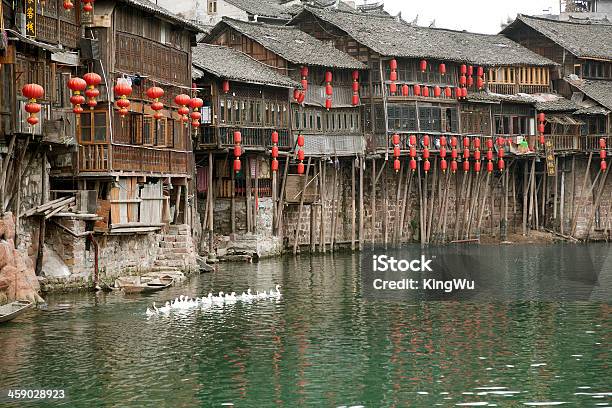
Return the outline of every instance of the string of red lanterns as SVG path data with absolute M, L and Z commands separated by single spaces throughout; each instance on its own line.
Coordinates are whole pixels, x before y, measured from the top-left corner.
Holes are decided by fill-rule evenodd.
M 190 98 L 189 105 L 192 109 L 192 111 L 190 115 L 192 121 L 191 122 L 192 127 L 196 129 L 200 127 L 200 122 L 201 116 L 200 109 L 203 105 L 203 101 L 201 98 L 195 97 L 191 99 Z
M 451 140 L 451 171 L 454 175 L 457 171 L 458 167 L 457 160 L 458 156 L 457 145 L 458 142 L 456 137 L 452 135 Z
M 94 8 L 93 5 L 94 0 L 82 0 L 83 4 L 84 3 L 83 7 L 83 11 L 86 13 L 92 13 Z
M 302 66 L 300 71 L 301 77 L 301 83 L 303 91 L 306 92 L 308 88 L 308 80 L 309 70 L 307 66 Z
M 487 170 L 490 174 L 493 170 L 493 140 L 492 138 L 488 138 L 486 142 L 487 144 L 487 152 L 486 156 L 487 162 Z
M 394 166 L 394 170 L 397 174 L 400 171 L 401 167 L 401 163 L 399 159 L 400 155 L 400 137 L 397 133 L 392 136 L 393 149 L 394 163 L 393 168 Z
M 42 98 L 44 95 L 44 88 L 37 84 L 26 84 L 22 89 L 22 95 L 30 100 L 26 104 L 24 108 L 29 115 L 27 121 L 30 126 L 35 126 L 39 121 L 38 117 L 36 116 L 42 109 L 41 105 L 37 103 L 37 100 Z
M 477 87 L 480 91 L 481 90 L 484 88 L 484 68 L 482 67 L 478 67 L 477 72 Z
M 332 80 L 333 76 L 331 71 L 327 71 L 325 74 L 326 89 L 326 93 L 327 97 L 325 102 L 325 106 L 327 110 L 330 110 L 332 106 L 332 97 L 333 93 Z
M 395 59 L 391 59 L 393 60 L 390 60 L 390 95 L 395 96 L 397 92 L 397 85 L 396 81 L 398 80 L 397 69 L 397 60 Z
M 273 131 L 271 137 L 272 143 L 272 147 L 271 151 L 272 161 L 271 168 L 273 172 L 277 172 L 279 168 L 279 163 L 277 159 L 279 155 L 278 143 L 279 141 L 279 135 L 277 131 Z
M 468 172 L 470 168 L 470 161 L 469 163 L 470 153 L 469 147 L 470 145 L 470 141 L 469 137 L 465 136 L 463 140 L 463 148 L 464 146 L 463 157 L 464 161 L 463 162 L 463 169 L 464 173 Z
M 360 71 L 354 70 L 352 74 L 353 83 L 352 84 L 353 93 L 352 100 L 352 105 L 355 106 L 359 105 L 359 72 Z
M 85 80 L 81 78 L 77 77 L 73 77 L 69 80 L 67 85 L 73 94 L 70 98 L 70 102 L 73 106 L 73 112 L 78 115 L 82 113 L 83 109 L 81 105 L 85 103 L 85 97 L 81 93 L 87 88 L 87 84 Z
M 439 154 L 441 159 L 440 163 L 440 167 L 443 173 L 446 173 L 448 166 L 446 159 L 447 152 L 446 151 L 447 139 L 445 136 L 441 136 L 439 140 L 440 146 Z
M 89 107 L 93 110 L 97 106 L 97 102 L 96 98 L 100 95 L 100 91 L 96 87 L 101 83 L 102 79 L 100 75 L 96 73 L 90 72 L 91 73 L 86 73 L 83 77 L 87 85 L 87 89 L 85 91 L 85 96 L 88 98 L 87 103 Z
M 481 169 L 481 163 L 480 138 L 476 138 L 473 140 L 474 150 L 475 148 L 474 155 L 474 169 L 476 173 L 480 173 Z
M 423 157 L 425 161 L 424 164 L 424 169 L 425 173 L 428 173 L 431 167 L 431 164 L 429 160 L 430 154 L 429 147 L 430 143 L 430 139 L 428 135 L 424 135 L 423 140 L 423 146 L 424 144 L 423 153 Z
M 498 170 L 503 171 L 505 167 L 504 157 L 505 153 L 504 148 L 504 138 L 502 137 L 498 137 L 497 141 L 498 147 Z
M 305 156 L 303 148 L 305 143 L 304 135 L 300 134 L 299 133 L 297 140 L 298 149 L 297 152 L 297 157 L 299 161 L 297 169 L 299 175 L 303 175 L 305 171 L 304 163 Z
M 119 78 L 114 88 L 115 97 L 120 97 L 116 102 L 116 104 L 119 109 L 118 111 L 120 116 L 123 118 L 129 114 L 129 110 L 130 102 L 127 98 L 132 92 L 132 88 L 129 83 L 127 79 L 123 78 Z
M 239 131 L 234 131 L 233 135 L 234 143 L 234 157 L 235 157 L 233 165 L 234 172 L 236 173 L 240 172 L 241 168 L 241 163 L 240 158 L 242 154 L 241 141 L 241 132 Z
M 545 131 L 545 114 L 543 113 L 539 113 L 538 116 L 538 128 L 539 140 L 539 144 L 543 147 L 545 143 L 545 139 L 544 135 Z
M 416 148 L 417 139 L 415 135 L 410 135 L 409 140 L 410 149 L 409 152 L 411 158 L 410 163 L 410 168 L 413 172 L 416 171 L 417 167 L 416 157 L 417 153 Z
M 607 156 L 606 146 L 606 142 L 605 138 L 599 138 L 600 156 L 601 160 L 600 164 L 600 168 L 603 173 L 607 170 L 607 164 L 606 160 Z
M 174 101 L 179 107 L 177 112 L 181 117 L 181 121 L 185 123 L 185 126 L 189 121 L 189 115 L 190 111 L 187 105 L 189 105 L 191 100 L 190 96 L 186 94 L 179 94 L 175 96 Z
M 151 104 L 151 109 L 155 111 L 153 116 L 156 120 L 160 120 L 164 115 L 160 112 L 164 107 L 163 103 L 161 103 L 158 99 L 164 96 L 164 91 L 162 88 L 155 86 L 146 89 L 146 95 L 154 101 Z

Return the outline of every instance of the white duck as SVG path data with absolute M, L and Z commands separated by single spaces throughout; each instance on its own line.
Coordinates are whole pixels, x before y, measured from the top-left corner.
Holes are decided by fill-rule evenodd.
M 146 315 L 149 316 L 157 315 L 159 312 L 159 311 L 156 307 L 155 302 L 153 302 L 153 309 L 151 309 L 147 307 L 146 311 Z
M 214 296 L 212 299 L 213 304 L 219 305 L 223 305 L 224 303 L 224 292 L 220 291 L 222 292 L 219 292 L 218 296 Z
M 276 292 L 274 294 L 271 289 L 271 291 L 270 291 L 273 296 L 278 299 L 281 297 L 282 297 L 282 295 L 280 291 L 281 286 L 277 284 L 275 288 Z
M 170 312 L 171 310 L 171 305 L 169 301 L 167 301 L 163 307 L 159 308 L 159 311 L 166 314 Z
M 213 301 L 213 297 L 212 293 L 209 293 L 207 297 L 202 299 L 202 309 L 206 309 L 212 306 Z
M 250 287 L 245 294 L 244 291 L 241 296 L 241 300 L 245 302 L 249 302 L 253 300 L 254 296 L 251 292 L 251 291 Z
M 225 303 L 230 304 L 236 303 L 237 299 L 236 294 L 235 292 L 231 292 L 231 294 L 226 294 L 225 297 Z

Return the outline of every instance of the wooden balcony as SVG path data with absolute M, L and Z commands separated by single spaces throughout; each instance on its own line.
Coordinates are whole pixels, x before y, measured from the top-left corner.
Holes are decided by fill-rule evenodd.
M 275 129 L 279 134 L 279 141 L 278 148 L 286 150 L 293 147 L 290 132 L 286 129 L 258 128 L 244 128 L 222 127 L 219 129 L 220 147 L 233 147 L 234 145 L 233 134 L 235 130 L 240 130 L 242 137 L 242 141 L 241 145 L 246 148 L 268 148 L 272 146 L 271 139 L 271 134 Z
M 520 93 L 534 94 L 535 93 L 548 93 L 551 91 L 549 86 L 545 85 L 539 85 L 508 83 L 490 83 L 486 85 L 490 91 L 494 93 L 510 95 L 514 95 Z
M 83 173 L 109 173 L 122 171 L 138 173 L 157 174 L 190 175 L 191 171 L 192 153 L 183 151 L 151 147 L 101 143 L 93 144 L 79 145 L 78 154 L 78 172 Z

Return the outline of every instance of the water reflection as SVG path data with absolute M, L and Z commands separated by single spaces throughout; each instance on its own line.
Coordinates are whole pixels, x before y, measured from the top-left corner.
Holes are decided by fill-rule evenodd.
M 49 309 L 28 314 L 0 328 L 0 389 L 41 387 L 66 389 L 69 398 L 64 404 L 73 407 L 98 405 L 105 398 L 107 406 L 209 407 L 231 402 L 240 407 L 353 406 L 379 407 L 428 406 L 484 403 L 502 406 L 522 406 L 527 403 L 567 402 L 579 407 L 611 402 L 608 364 L 610 357 L 609 304 L 593 302 L 549 303 L 388 302 L 363 298 L 358 255 L 338 254 L 333 256 L 286 258 L 253 264 L 222 265 L 217 273 L 195 277 L 186 284 L 148 297 L 125 298 L 120 294 L 55 295 L 49 298 Z M 159 305 L 179 295 L 200 296 L 212 291 L 270 290 L 277 282 L 283 286 L 284 297 L 279 301 L 242 303 L 206 311 L 189 311 L 147 319 L 143 310 L 154 301 Z

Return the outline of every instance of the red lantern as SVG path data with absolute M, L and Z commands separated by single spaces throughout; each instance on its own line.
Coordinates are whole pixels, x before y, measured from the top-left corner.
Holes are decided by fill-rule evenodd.
M 440 156 L 441 158 L 445 158 L 447 154 L 446 149 L 444 146 L 441 146 L 440 149 Z
M 440 163 L 440 166 L 443 173 L 445 173 L 448 167 L 447 161 L 444 159 L 442 159 Z
M 96 73 L 91 72 L 84 75 L 83 78 L 87 85 L 87 90 L 84 92 L 88 99 L 87 104 L 92 109 L 97 106 L 97 102 L 96 98 L 99 96 L 100 92 L 96 87 L 100 84 L 102 80 L 101 76 Z
M 359 71 L 355 70 L 352 73 L 352 77 L 353 81 L 358 81 L 359 77 Z
M 332 108 L 332 103 L 331 99 L 326 99 L 325 104 L 326 109 L 329 110 Z
M 477 87 L 479 90 L 483 89 L 484 85 L 484 80 L 480 77 L 478 77 L 477 80 Z
M 470 155 L 470 150 L 467 148 L 465 148 L 463 154 L 464 159 L 469 159 Z
M 414 96 L 421 96 L 421 89 L 420 85 L 416 84 L 413 86 L 413 90 Z
M 127 99 L 120 99 L 116 101 L 118 107 L 122 109 L 127 109 L 130 105 L 130 101 Z M 189 112 L 187 109 L 187 113 Z
M 239 131 L 234 131 L 233 135 L 233 139 L 235 144 L 240 144 L 241 142 L 241 132 Z
M 277 159 L 276 158 L 272 160 L 272 163 L 271 168 L 273 172 L 277 172 L 279 168 L 279 163 Z
M 309 74 L 309 70 L 307 66 L 302 66 L 300 72 L 301 76 L 303 77 L 307 77 Z
M 467 136 L 463 138 L 463 144 L 464 148 L 468 148 L 470 145 L 470 141 L 469 136 L 468 138 Z
M 87 86 L 87 84 L 85 80 L 78 77 L 72 77 L 68 82 L 68 87 L 73 92 L 73 96 L 71 96 L 70 101 L 73 106 L 73 113 L 79 114 L 83 112 L 81 105 L 85 102 L 85 98 L 80 93 L 85 90 Z
M 392 139 L 392 143 L 395 145 L 399 145 L 400 143 L 400 136 L 396 133 L 397 134 L 393 134 Z
M 410 135 L 409 140 L 410 145 L 412 146 L 416 145 L 417 141 L 417 139 L 415 135 Z
M 26 84 L 22 89 L 22 95 L 34 102 L 38 99 L 42 98 L 44 95 L 44 91 L 43 87 L 37 84 Z
M 400 170 L 401 166 L 400 160 L 399 159 L 395 159 L 394 162 L 394 169 L 397 174 Z
M 467 67 L 467 74 L 468 76 L 472 76 L 473 74 L 473 65 L 472 67 L 471 65 Z
M 468 94 L 467 88 L 461 88 L 462 94 L 462 98 L 467 98 Z
M 174 101 L 179 107 L 178 112 L 179 115 L 181 115 L 181 120 L 185 123 L 188 119 L 187 115 L 189 114 L 189 110 L 187 106 L 190 102 L 191 99 L 189 95 L 184 94 L 180 94 L 175 96 Z
M 391 95 L 395 95 L 397 92 L 397 84 L 394 82 L 392 82 L 389 87 L 390 87 L 390 93 Z
M 498 169 L 501 171 L 503 171 L 505 167 L 505 163 L 503 159 L 500 158 L 498 161 Z
M 461 88 L 457 87 L 455 89 L 455 95 L 456 99 L 461 99 L 462 97 L 462 92 Z
M 225 94 L 229 93 L 230 89 L 230 82 L 228 80 L 224 80 L 222 83 L 222 92 Z
M 498 151 L 498 156 L 499 158 L 503 158 L 505 154 L 505 153 L 504 149 L 501 149 L 501 147 Z
M 492 138 L 487 138 L 486 141 L 487 147 L 488 149 L 492 149 L 493 147 L 493 142 Z
M 410 168 L 412 171 L 416 171 L 417 165 L 417 163 L 415 159 L 412 159 L 410 162 Z
M 607 156 L 607 154 L 606 150 L 602 149 L 601 151 L 600 149 L 600 158 L 603 160 L 605 160 Z
M 602 172 L 605 172 L 607 169 L 607 165 L 606 161 L 601 161 L 600 164 L 600 168 Z
M 358 91 L 359 93 L 359 83 L 357 82 L 353 82 L 352 84 L 352 88 L 353 92 L 357 93 Z
M 304 92 L 300 92 L 299 95 L 297 102 L 300 104 L 302 104 L 304 102 L 305 98 L 305 94 Z
M 398 64 L 397 66 L 397 61 L 396 59 L 392 59 L 391 61 L 390 59 L 390 68 L 393 72 L 393 70 L 397 70 Z
M 539 113 L 538 116 L 538 121 L 540 122 L 544 122 L 545 120 L 545 114 L 543 113 Z
M 493 160 L 493 154 L 492 150 L 488 150 L 486 154 L 486 159 L 490 161 Z
M 464 64 L 463 63 L 460 67 L 460 71 L 461 75 L 466 75 L 467 73 L 467 66 Z
M 428 135 L 424 135 L 423 140 L 423 144 L 426 148 L 427 147 L 430 145 L 430 137 Z
M 273 145 L 274 144 L 278 144 L 279 140 L 279 135 L 277 131 L 273 131 L 271 137 Z
M 463 161 L 463 171 L 467 173 L 468 172 L 470 168 L 470 164 L 468 160 L 464 160 L 466 161 Z
M 305 167 L 303 162 L 299 162 L 297 166 L 297 170 L 299 175 L 303 175 L 305 172 Z
M 441 136 L 439 140 L 440 144 L 440 146 L 446 146 L 447 144 L 447 140 L 445 136 Z
M 359 105 L 359 96 L 357 95 L 353 95 L 352 98 L 352 105 L 355 106 Z
M 92 87 L 96 87 L 100 84 L 102 80 L 101 76 L 96 73 L 90 72 L 92 73 L 86 73 L 83 77 L 83 78 L 86 82 L 88 86 Z
M 417 154 L 416 148 L 413 146 L 412 146 L 409 153 L 411 158 L 415 158 Z
M 390 76 L 390 80 L 393 81 L 397 81 L 398 78 L 397 73 L 396 71 L 391 71 Z
M 482 67 L 478 67 L 477 72 L 477 76 L 482 77 L 484 74 L 484 68 Z
M 73 3 L 69 0 L 64 0 L 63 4 L 63 8 L 67 11 L 69 11 L 74 7 Z
M 154 86 L 147 89 L 146 93 L 149 98 L 155 100 L 161 98 L 164 94 L 164 92 L 162 88 L 155 86 Z
M 304 91 L 307 91 L 308 87 L 308 81 L 306 79 L 302 79 L 301 81 L 301 85 Z
M 461 75 L 460 77 L 460 81 L 459 82 L 462 87 L 466 86 L 467 82 L 467 79 L 465 75 Z
M 325 74 L 325 82 L 330 83 L 332 82 L 333 77 L 332 72 L 328 71 Z
M 454 160 L 458 158 L 458 153 L 456 149 L 454 147 L 451 151 L 451 158 Z
M 446 65 L 443 63 L 442 62 L 439 66 L 439 71 L 441 75 L 445 75 L 446 73 Z
M 194 111 L 190 113 L 190 116 L 193 121 L 199 121 L 201 118 L 201 113 L 198 111 Z
M 327 84 L 325 90 L 326 88 L 326 94 L 327 96 L 331 96 L 333 93 L 333 89 L 331 85 L 329 84 Z
M 481 163 L 480 161 L 476 161 L 474 165 L 474 169 L 476 173 L 479 173 L 481 170 Z
M 452 90 L 451 88 L 447 86 L 444 91 L 445 95 L 447 98 L 451 98 L 452 96 Z
M 424 164 L 424 169 L 425 173 L 428 173 L 429 172 L 431 168 L 431 164 L 430 161 L 425 161 Z
M 542 134 L 545 132 L 545 127 L 544 123 L 540 123 L 538 126 L 538 131 L 541 135 Z
M 440 97 L 441 93 L 441 89 L 437 84 L 434 88 L 434 97 Z
M 426 86 L 425 85 L 422 89 L 422 96 L 425 97 L 429 97 L 429 88 Z
M 487 164 L 487 171 L 488 173 L 492 173 L 494 168 L 493 163 L 492 161 L 488 161 Z
M 303 161 L 304 161 L 305 157 L 305 153 L 304 150 L 300 149 L 297 152 L 297 156 L 298 160 Z
M 546 144 L 545 143 L 545 138 L 543 134 L 542 133 L 539 137 L 539 143 L 542 145 Z
M 279 154 L 279 150 L 278 146 L 273 146 L 271 150 L 271 156 L 274 158 L 278 158 Z
M 39 123 L 39 119 L 35 116 L 31 116 L 27 118 L 27 122 L 32 126 L 34 126 Z
M 472 76 L 468 76 L 467 79 L 467 85 L 468 87 L 472 87 L 474 84 L 474 80 Z
M 473 142 L 474 147 L 475 149 L 479 149 L 481 146 L 481 142 L 480 138 L 475 138 Z
M 240 145 L 236 145 L 235 147 L 234 145 L 234 156 L 236 157 L 240 157 L 242 153 L 242 150 Z
M 457 137 L 453 136 L 452 136 L 451 139 L 451 145 L 453 148 L 457 147 L 457 142 L 458 144 Z
M 304 147 L 305 141 L 304 136 L 300 134 L 299 133 L 297 140 L 297 145 L 300 147 Z
M 117 84 L 115 85 L 114 90 L 115 96 L 124 97 L 130 96 L 132 92 L 132 88 L 129 83 L 125 78 L 121 78 L 117 80 Z
M 454 175 L 456 173 L 458 169 L 458 165 L 456 161 L 451 161 L 451 170 Z
M 475 150 L 474 154 L 474 158 L 476 161 L 480 161 L 481 157 L 481 153 L 480 150 Z
M 298 100 L 300 94 L 300 90 L 296 89 L 294 89 L 293 96 L 295 100 Z
M 33 102 L 29 102 L 31 103 L 27 103 L 24 108 L 26 112 L 27 112 L 30 114 L 35 114 L 40 112 L 42 107 L 41 106 L 40 104 Z
M 195 110 L 201 108 L 203 105 L 203 100 L 199 98 L 192 98 L 189 103 L 190 107 Z
M 407 84 L 403 84 L 405 85 L 402 85 L 402 96 L 406 97 L 409 96 L 409 86 Z
M 605 149 L 606 147 L 606 139 L 604 138 L 600 138 L 599 141 L 599 145 L 601 149 Z
M 429 159 L 430 157 L 430 152 L 428 148 L 424 148 L 423 151 L 423 158 L 425 159 Z
M 421 60 L 420 63 L 420 68 L 421 72 L 425 72 L 427 69 L 427 61 L 425 60 Z
M 233 164 L 234 172 L 237 173 L 241 171 L 241 163 L 240 159 L 236 158 L 234 161 L 234 166 Z
M 83 0 L 84 5 L 83 6 L 83 11 L 87 13 L 91 13 L 93 10 L 93 6 L 91 3 L 94 1 L 92 0 Z

